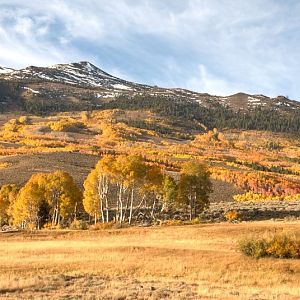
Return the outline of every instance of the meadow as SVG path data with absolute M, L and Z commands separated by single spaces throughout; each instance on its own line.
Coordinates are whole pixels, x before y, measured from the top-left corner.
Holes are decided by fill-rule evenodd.
M 205 132 L 201 129 L 187 129 L 182 122 L 174 122 L 151 112 L 129 111 L 116 109 L 81 113 L 60 113 L 43 116 L 25 116 L 13 114 L 0 115 L 0 185 L 15 184 L 21 189 L 32 174 L 53 172 L 59 169 L 68 172 L 74 179 L 79 188 L 83 191 L 83 182 L 98 160 L 105 154 L 126 154 L 142 155 L 148 163 L 158 165 L 163 172 L 177 176 L 183 163 L 193 160 L 206 164 L 210 172 L 214 191 L 209 198 L 212 211 L 207 219 L 212 222 L 233 221 L 240 223 L 222 223 L 174 226 L 134 227 L 118 229 L 94 230 L 60 230 L 14 231 L 0 232 L 0 299 L 178 299 L 300 299 L 300 260 L 270 258 L 254 259 L 240 253 L 237 246 L 239 239 L 276 232 L 300 232 L 299 212 L 300 181 L 300 147 L 298 135 L 260 131 L 227 129 L 220 131 L 216 129 Z M 242 218 L 224 218 L 228 212 L 241 214 Z M 265 220 L 279 217 L 281 221 Z
M 51 230 L 0 233 L 0 299 L 69 299 L 73 298 L 86 299 L 296 299 L 300 298 L 300 260 L 267 258 L 259 259 L 248 258 L 237 250 L 237 243 L 240 239 L 253 235 L 262 235 L 272 232 L 296 232 L 300 230 L 300 221 L 264 221 L 260 222 L 205 224 L 182 226 L 133 227 L 129 228 L 92 231 Z

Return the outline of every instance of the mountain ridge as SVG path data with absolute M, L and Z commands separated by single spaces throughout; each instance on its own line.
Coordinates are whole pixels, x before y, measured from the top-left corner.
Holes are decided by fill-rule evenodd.
M 268 105 L 269 100 L 277 101 L 275 105 L 280 105 L 282 100 L 285 106 L 290 106 L 291 108 L 300 107 L 300 102 L 295 101 L 281 95 L 276 97 L 271 97 L 259 94 L 251 94 L 240 92 L 230 95 L 221 96 L 213 95 L 206 93 L 197 92 L 183 88 L 169 88 L 146 85 L 146 84 L 137 83 L 119 78 L 104 71 L 91 63 L 87 61 L 76 62 L 63 64 L 57 64 L 46 67 L 29 66 L 19 70 L 6 67 L 0 67 L 0 79 L 9 80 L 30 80 L 35 79 L 45 81 L 50 81 L 74 85 L 80 85 L 92 88 L 102 87 L 107 88 L 121 90 L 128 90 L 132 89 L 133 91 L 141 89 L 158 89 L 176 93 L 180 93 L 184 96 L 190 95 L 190 99 L 195 100 L 199 99 L 193 99 L 195 95 L 201 95 L 202 98 L 213 98 L 220 103 L 235 107 L 239 101 L 248 102 L 248 107 L 261 105 L 262 106 Z M 240 108 L 244 109 L 243 104 Z
M 53 65 L 49 67 L 41 67 L 31 66 L 18 70 L 1 67 L 0 72 L 0 112 L 12 110 L 22 110 L 30 113 L 41 114 L 48 114 L 52 112 L 115 109 L 153 111 L 168 118 L 174 118 L 183 122 L 196 122 L 193 124 L 201 124 L 205 128 L 233 128 L 266 130 L 286 132 L 300 132 L 300 103 L 282 96 L 274 98 L 263 95 L 252 95 L 240 92 L 229 96 L 217 96 L 204 93 L 196 92 L 181 88 L 167 88 L 145 85 L 125 80 L 112 75 L 85 61 L 76 63 Z

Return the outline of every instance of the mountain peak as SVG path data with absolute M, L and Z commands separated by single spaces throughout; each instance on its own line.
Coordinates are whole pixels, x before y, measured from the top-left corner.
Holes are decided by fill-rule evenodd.
M 54 69 L 70 73 L 78 72 L 76 73 L 82 73 L 82 75 L 88 76 L 92 75 L 95 76 L 99 76 L 111 78 L 117 78 L 107 73 L 101 69 L 91 63 L 87 61 L 79 61 L 81 62 L 76 62 L 64 64 L 56 64 L 49 67 L 50 69 Z
M 75 85 L 79 85 L 87 87 L 93 87 L 110 88 L 118 90 L 130 90 L 141 87 L 141 85 L 118 78 L 102 70 L 88 61 L 80 61 L 76 62 L 63 64 L 57 64 L 47 67 L 30 66 L 26 68 L 18 70 L 12 70 L 0 67 L 0 78 L 8 80 L 28 80 L 49 81 Z
M 99 69 L 99 68 L 87 61 L 78 61 L 80 62 L 63 63 L 55 64 L 48 67 L 51 68 L 55 68 L 53 69 L 64 68 L 74 67 L 77 68 L 82 68 L 95 69 Z
M 86 67 L 97 68 L 99 67 L 97 67 L 91 63 L 87 61 L 81 61 L 77 63 L 76 62 L 72 64 L 78 64 Z

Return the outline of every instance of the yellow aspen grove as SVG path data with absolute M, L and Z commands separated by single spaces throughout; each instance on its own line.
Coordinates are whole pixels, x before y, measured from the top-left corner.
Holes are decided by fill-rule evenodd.
M 128 221 L 130 225 L 131 224 L 133 208 L 134 201 L 134 197 L 136 190 L 140 188 L 145 180 L 147 173 L 147 167 L 146 165 L 140 156 L 120 156 L 116 159 L 114 171 L 116 180 L 119 187 L 120 214 L 120 223 L 125 220 L 126 216 L 127 208 L 128 204 L 123 214 L 123 206 L 124 192 L 129 191 L 130 193 L 130 204 Z
M 62 220 L 76 218 L 77 211 L 76 210 L 81 207 L 82 194 L 73 179 L 68 173 L 61 171 L 57 171 L 53 173 L 45 174 L 40 177 L 39 183 L 42 189 L 44 189 L 44 196 L 46 201 L 51 208 L 52 216 L 52 224 L 56 225 L 60 223 Z
M 82 195 L 71 176 L 67 173 L 62 171 L 57 171 L 53 173 L 42 173 L 34 174 L 20 191 L 13 207 L 13 215 L 14 223 L 23 227 L 26 227 L 29 223 L 32 228 L 40 228 L 43 223 L 51 221 L 50 222 L 54 225 L 60 224 L 62 221 L 69 222 L 76 217 L 77 211 L 82 205 L 81 203 Z
M 208 204 L 208 196 L 212 189 L 208 171 L 205 166 L 198 163 L 187 163 L 183 165 L 178 185 L 174 178 L 163 172 L 159 166 L 146 163 L 141 156 L 133 155 L 128 156 L 120 155 L 116 157 L 112 156 L 104 156 L 97 164 L 87 177 L 84 183 L 84 198 L 83 203 L 85 211 L 93 218 L 95 223 L 101 219 L 103 223 L 112 220 L 121 224 L 125 222 L 132 224 L 133 220 L 151 223 L 156 220 L 161 212 L 180 207 L 185 209 L 189 208 L 190 219 L 202 211 L 204 207 Z
M 103 222 L 108 221 L 109 215 L 108 202 L 112 204 L 111 210 L 115 213 L 115 221 L 121 224 L 127 220 L 130 225 L 135 212 L 136 213 L 143 203 L 146 209 L 150 207 L 152 216 L 157 203 L 156 197 L 152 197 L 153 201 L 150 205 L 146 204 L 147 195 L 158 195 L 162 185 L 163 176 L 159 167 L 147 165 L 140 156 L 133 155 L 129 156 L 121 155 L 115 158 L 110 156 L 104 156 L 98 163 L 88 176 L 84 184 L 84 198 L 83 202 L 85 210 L 92 218 L 93 216 L 95 223 L 101 215 Z M 134 208 L 136 200 L 141 198 L 140 204 Z

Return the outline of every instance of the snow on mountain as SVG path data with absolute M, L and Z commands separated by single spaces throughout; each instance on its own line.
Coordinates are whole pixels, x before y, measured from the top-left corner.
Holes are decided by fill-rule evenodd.
M 20 81 L 24 89 L 29 91 L 34 94 L 40 93 L 42 95 L 46 94 L 60 99 L 66 97 L 68 94 L 75 97 L 79 97 L 80 92 L 70 86 L 80 86 L 85 88 L 85 93 L 92 92 L 97 99 L 112 99 L 125 93 L 132 96 L 143 95 L 172 98 L 174 101 L 179 99 L 196 103 L 209 108 L 220 104 L 224 106 L 229 107 L 235 111 L 243 111 L 252 110 L 261 107 L 283 110 L 292 110 L 300 108 L 300 103 L 286 98 L 282 96 L 276 98 L 272 98 L 262 95 L 251 95 L 244 93 L 239 93 L 227 96 L 217 96 L 192 91 L 180 88 L 163 88 L 139 84 L 121 79 L 105 72 L 99 68 L 88 62 L 83 62 L 64 64 L 58 64 L 48 67 L 40 67 L 32 66 L 19 70 L 15 70 L 8 68 L 0 67 L 0 79 L 15 80 Z M 65 87 L 49 85 L 49 81 L 69 85 Z M 38 90 L 35 90 L 36 86 L 30 86 L 35 83 L 38 84 Z
M 7 74 L 12 72 L 14 71 L 16 71 L 10 68 L 0 67 L 0 74 Z
M 132 90 L 132 88 L 128 86 L 121 84 L 115 84 L 112 86 L 116 89 L 127 90 Z
M 40 92 L 32 89 L 28 87 L 23 87 L 23 89 L 27 90 L 33 93 L 34 94 L 40 94 Z
M 19 79 L 23 80 L 28 79 L 37 79 L 70 84 L 75 85 L 81 85 L 91 87 L 103 87 L 107 88 L 111 87 L 116 89 L 131 90 L 140 85 L 112 76 L 88 62 L 78 62 L 80 63 L 63 64 L 59 64 L 48 67 L 38 67 L 32 66 L 19 70 L 13 70 L 9 72 L 5 69 L 1 68 L 0 71 L 1 74 L 4 79 Z

